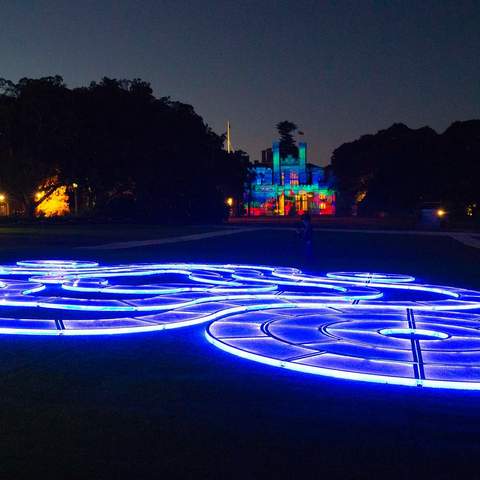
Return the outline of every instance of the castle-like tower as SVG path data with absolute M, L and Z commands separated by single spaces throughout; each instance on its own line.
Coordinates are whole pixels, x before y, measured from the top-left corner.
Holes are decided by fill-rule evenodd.
M 288 156 L 284 158 L 280 157 L 280 142 L 274 142 L 272 146 L 273 166 L 273 184 L 307 184 L 307 171 L 306 152 L 307 144 L 303 142 L 299 143 L 298 148 L 298 157 Z
M 307 163 L 307 144 L 301 141 L 298 146 L 298 156 L 289 155 L 285 157 L 280 156 L 280 142 L 274 142 L 272 146 L 271 155 L 263 154 L 264 162 L 258 162 L 254 164 L 255 177 L 251 184 L 246 187 L 246 201 L 250 215 L 294 215 L 308 212 L 314 215 L 331 215 L 335 213 L 335 193 L 325 181 L 323 167 Z

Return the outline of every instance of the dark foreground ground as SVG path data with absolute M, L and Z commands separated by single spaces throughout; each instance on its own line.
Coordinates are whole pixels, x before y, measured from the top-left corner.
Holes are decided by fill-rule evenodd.
M 379 385 L 322 378 L 261 365 L 229 355 L 208 344 L 203 337 L 204 325 L 159 333 L 80 338 L 0 336 L 0 478 L 245 478 L 480 478 L 480 393 L 456 392 Z M 144 261 L 227 261 L 297 266 L 302 263 L 302 254 L 293 231 L 265 230 L 189 242 L 123 250 L 102 251 L 73 249 L 81 244 L 186 234 L 178 231 L 143 231 L 141 235 L 126 226 L 106 235 L 79 230 L 75 235 L 38 233 L 0 232 L 0 262 L 27 258 L 88 258 L 111 262 Z M 427 282 L 480 288 L 480 250 L 462 245 L 449 237 L 322 232 L 316 233 L 316 261 L 306 269 L 319 272 L 337 270 L 373 270 L 413 274 Z

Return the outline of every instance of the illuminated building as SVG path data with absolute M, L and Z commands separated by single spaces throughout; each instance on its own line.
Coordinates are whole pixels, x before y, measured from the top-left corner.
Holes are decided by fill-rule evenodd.
M 252 181 L 247 187 L 245 196 L 249 215 L 255 216 L 268 215 L 290 216 L 302 214 L 308 212 L 313 215 L 333 215 L 335 211 L 335 192 L 325 181 L 324 169 L 319 166 L 307 163 L 307 143 L 299 142 L 297 158 L 291 155 L 280 157 L 280 143 L 274 142 L 272 148 L 262 152 L 262 162 L 256 162 L 253 167 L 254 177 Z

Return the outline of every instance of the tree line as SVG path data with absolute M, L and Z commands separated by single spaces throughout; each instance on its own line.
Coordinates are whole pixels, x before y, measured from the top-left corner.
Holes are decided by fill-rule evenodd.
M 349 214 L 352 206 L 358 206 L 359 213 L 368 215 L 384 212 L 393 214 L 412 213 L 424 204 L 437 202 L 449 207 L 451 212 L 457 216 L 478 215 L 480 204 L 480 120 L 456 121 L 443 133 L 439 134 L 429 127 L 411 129 L 402 124 L 395 124 L 372 135 L 365 135 L 354 141 L 346 143 L 334 150 L 331 161 L 331 167 L 336 178 L 337 192 L 337 212 Z
M 241 151 L 229 155 L 223 148 L 224 136 L 216 134 L 190 106 L 167 97 L 155 98 L 150 84 L 139 79 L 125 80 L 105 78 L 86 87 L 69 88 L 59 75 L 37 79 L 23 78 L 17 83 L 0 78 L 0 191 L 5 192 L 12 201 L 18 214 L 33 216 L 36 206 L 61 185 L 76 189 L 83 214 L 157 221 L 218 221 L 227 214 L 226 197 L 241 198 L 245 180 L 248 175 L 248 157 Z M 45 193 L 41 200 L 34 195 L 39 188 Z
M 189 105 L 165 97 L 155 98 L 150 85 L 141 79 L 125 80 L 105 78 L 86 87 L 69 88 L 59 75 L 37 79 L 23 78 L 16 83 L 0 78 L 0 193 L 9 197 L 11 212 L 29 217 L 33 216 L 37 206 L 60 186 L 67 186 L 74 211 L 90 216 L 172 222 L 219 221 L 228 214 L 226 199 L 231 197 L 240 214 L 244 185 L 253 179 L 248 157 L 242 150 L 229 155 L 223 148 L 225 137 L 215 133 Z M 337 193 L 337 213 L 350 214 L 353 206 L 362 214 L 369 215 L 384 212 L 395 214 L 412 212 L 426 202 L 441 202 L 460 214 L 478 214 L 480 201 L 480 119 L 453 123 L 442 135 L 427 127 L 414 130 L 400 124 L 344 144 L 334 150 L 328 171 L 333 172 Z M 284 121 L 278 124 L 282 156 L 297 153 L 292 134 L 297 128 L 293 122 Z M 42 197 L 34 195 L 41 189 Z

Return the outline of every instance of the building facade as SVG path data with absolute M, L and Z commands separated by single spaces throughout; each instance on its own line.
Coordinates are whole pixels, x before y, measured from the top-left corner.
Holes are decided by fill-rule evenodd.
M 270 153 L 270 148 L 262 153 L 262 162 L 256 162 L 253 166 L 254 175 L 252 181 L 247 187 L 245 192 L 248 215 L 255 216 L 289 216 L 300 215 L 307 212 L 313 215 L 335 215 L 335 191 L 326 183 L 323 167 L 307 163 L 307 143 L 298 143 L 298 157 L 290 155 L 284 158 L 280 156 L 280 143 L 274 142 Z

